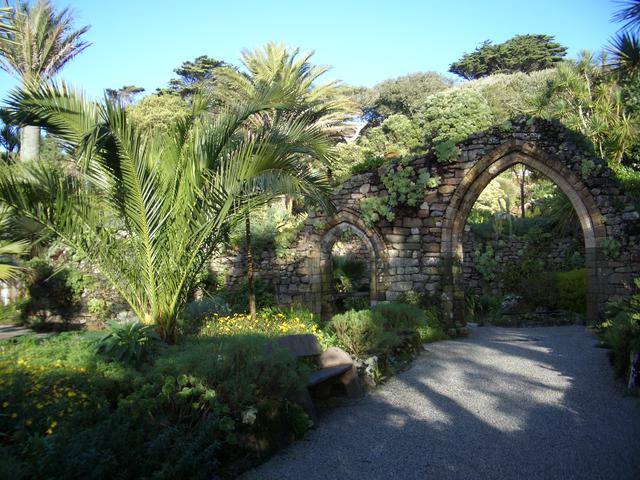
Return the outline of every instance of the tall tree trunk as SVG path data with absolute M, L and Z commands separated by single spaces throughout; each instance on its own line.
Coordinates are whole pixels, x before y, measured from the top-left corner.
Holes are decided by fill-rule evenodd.
M 20 150 L 19 152 L 21 161 L 30 161 L 39 159 L 40 149 L 40 128 L 36 126 L 26 126 L 21 129 L 20 138 L 21 136 Z
M 245 216 L 245 228 L 246 250 L 247 276 L 247 287 L 249 303 L 249 312 L 252 320 L 256 320 L 256 301 L 254 285 L 254 272 L 253 255 L 251 243 L 251 233 L 250 214 L 247 212 Z
M 523 164 L 522 166 L 520 182 L 520 200 L 521 214 L 521 218 L 525 218 L 525 190 L 526 172 L 526 168 Z
M 293 207 L 294 197 L 290 195 L 286 195 L 285 198 L 285 208 L 288 214 L 291 215 L 293 210 Z

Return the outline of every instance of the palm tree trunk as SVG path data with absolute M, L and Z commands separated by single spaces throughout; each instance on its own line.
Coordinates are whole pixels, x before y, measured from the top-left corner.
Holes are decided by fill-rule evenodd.
M 25 126 L 21 129 L 20 157 L 20 161 L 30 161 L 39 159 L 40 147 L 40 128 L 36 126 Z
M 245 228 L 246 250 L 247 274 L 247 287 L 249 302 L 249 312 L 252 320 L 256 320 L 256 301 L 254 285 L 254 272 L 253 255 L 251 243 L 251 233 L 250 214 L 247 212 L 245 216 Z
M 520 198 L 521 214 L 521 218 L 525 218 L 525 187 L 526 171 L 526 167 L 523 165 L 522 167 L 520 183 Z

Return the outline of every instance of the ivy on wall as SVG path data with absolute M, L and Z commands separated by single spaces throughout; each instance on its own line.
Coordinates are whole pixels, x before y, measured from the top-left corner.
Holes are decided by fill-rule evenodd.
M 416 172 L 415 168 L 410 165 L 410 157 L 400 159 L 387 167 L 381 178 L 387 191 L 387 195 L 363 198 L 360 202 L 363 221 L 370 226 L 383 219 L 392 222 L 395 218 L 395 208 L 401 206 L 415 207 L 423 198 L 426 190 L 438 187 L 441 180 L 439 176 L 433 176 L 427 171 Z

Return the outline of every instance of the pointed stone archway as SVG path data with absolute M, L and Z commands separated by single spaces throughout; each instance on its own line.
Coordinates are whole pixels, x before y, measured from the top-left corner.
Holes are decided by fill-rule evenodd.
M 445 317 L 453 328 L 464 325 L 463 292 L 461 283 L 462 235 L 469 211 L 482 191 L 493 178 L 512 165 L 520 163 L 546 176 L 564 192 L 578 215 L 584 236 L 588 287 L 587 311 L 588 321 L 594 322 L 603 311 L 607 301 L 627 296 L 634 277 L 640 277 L 640 215 L 603 160 L 595 158 L 581 146 L 575 133 L 556 123 L 534 118 L 523 117 L 474 135 L 457 145 L 458 155 L 454 162 L 440 164 L 433 154 L 414 158 L 410 163 L 416 172 L 425 172 L 441 178 L 439 187 L 425 191 L 423 199 L 414 207 L 396 208 L 394 220 L 381 220 L 372 226 L 363 223 L 360 203 L 363 198 L 387 194 L 380 170 L 354 175 L 331 196 L 338 212 L 330 217 L 318 211 L 310 214 L 290 257 L 281 265 L 276 287 L 279 302 L 286 304 L 300 304 L 320 313 L 327 290 L 327 246 L 342 229 L 349 228 L 366 241 L 374 257 L 375 287 L 371 300 L 393 300 L 408 292 L 422 293 L 441 305 Z M 617 256 L 604 246 L 616 244 Z
M 443 264 L 446 265 L 444 284 L 446 285 L 444 306 L 445 314 L 458 323 L 464 323 L 464 290 L 461 277 L 463 256 L 462 244 L 464 228 L 468 216 L 477 199 L 488 184 L 501 173 L 516 164 L 522 164 L 546 176 L 558 186 L 570 201 L 578 217 L 582 229 L 585 245 L 585 265 L 587 272 L 587 322 L 596 323 L 599 310 L 598 304 L 606 302 L 607 289 L 600 285 L 601 275 L 599 265 L 603 241 L 606 237 L 605 221 L 591 193 L 580 178 L 558 159 L 544 152 L 531 143 L 520 144 L 513 140 L 500 146 L 479 160 L 469 170 L 454 192 L 444 215 L 441 250 Z

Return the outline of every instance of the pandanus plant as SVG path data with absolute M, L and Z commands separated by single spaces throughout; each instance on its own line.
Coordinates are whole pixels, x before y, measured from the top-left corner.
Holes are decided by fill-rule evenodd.
M 0 172 L 0 198 L 17 213 L 35 221 L 93 264 L 144 323 L 157 325 L 160 334 L 167 343 L 176 341 L 176 320 L 200 272 L 227 231 L 251 207 L 270 200 L 273 191 L 296 190 L 326 203 L 329 186 L 326 177 L 299 160 L 310 155 L 321 159 L 331 148 L 330 138 L 322 129 L 308 123 L 302 115 L 281 116 L 280 120 L 260 128 L 246 128 L 247 121 L 262 112 L 291 109 L 291 94 L 277 85 L 261 85 L 256 95 L 238 100 L 214 114 L 204 111 L 204 103 L 194 99 L 190 116 L 177 122 L 169 133 L 142 132 L 130 122 L 125 109 L 106 98 L 103 103 L 92 102 L 63 84 L 47 84 L 12 92 L 7 103 L 16 121 L 39 126 L 60 138 L 75 160 L 71 169 L 43 162 L 20 162 Z M 262 188 L 267 182 L 278 188 Z

